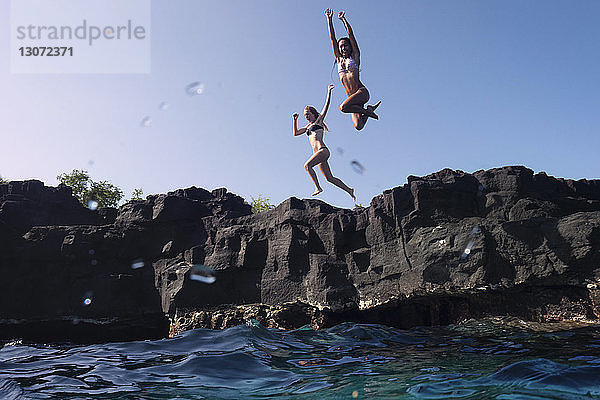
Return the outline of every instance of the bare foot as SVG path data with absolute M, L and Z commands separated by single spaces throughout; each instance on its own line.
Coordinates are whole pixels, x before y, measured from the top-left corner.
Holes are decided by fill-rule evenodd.
M 367 105 L 366 108 L 366 115 L 371 118 L 378 120 L 378 115 L 374 113 L 375 106 Z M 377 106 L 379 105 L 378 103 Z
M 356 198 L 354 194 L 354 189 L 351 188 L 349 193 L 354 202 L 356 202 Z
M 372 106 L 372 110 L 374 111 L 378 108 L 381 103 L 381 101 L 379 101 L 373 105 Z
M 322 192 L 324 190 L 321 188 L 317 188 L 319 189 L 316 189 L 314 193 L 313 192 L 312 196 L 315 196 Z

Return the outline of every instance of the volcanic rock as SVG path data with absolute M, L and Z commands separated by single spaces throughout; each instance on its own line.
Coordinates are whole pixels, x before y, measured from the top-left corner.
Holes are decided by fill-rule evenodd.
M 194 187 L 130 202 L 115 209 L 88 210 L 75 200 L 67 186 L 47 187 L 37 180 L 0 185 L 0 265 L 6 284 L 0 295 L 0 338 L 22 337 L 38 340 L 98 341 L 155 338 L 199 327 L 222 328 L 255 320 L 267 326 L 290 329 L 309 324 L 319 329 L 344 321 L 378 323 L 407 328 L 417 325 L 448 324 L 485 316 L 507 315 L 535 321 L 596 321 L 600 315 L 600 181 L 558 179 L 517 165 L 470 173 L 446 169 L 424 177 L 408 176 L 408 184 L 388 190 L 373 199 L 368 208 L 338 209 L 318 200 L 290 198 L 271 210 L 254 215 L 243 199 L 222 189 L 210 191 Z M 211 284 L 189 278 L 198 264 L 213 268 L 216 281 Z

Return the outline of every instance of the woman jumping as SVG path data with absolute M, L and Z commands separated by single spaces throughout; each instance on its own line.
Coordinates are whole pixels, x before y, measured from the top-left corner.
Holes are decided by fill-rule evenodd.
M 356 201 L 354 190 L 343 183 L 340 179 L 333 176 L 327 161 L 330 156 L 330 152 L 323 142 L 323 135 L 324 131 L 327 127 L 324 122 L 324 119 L 329 107 L 331 95 L 334 85 L 330 83 L 325 104 L 320 114 L 313 106 L 306 106 L 304 110 L 304 116 L 309 122 L 305 127 L 298 129 L 297 124 L 299 113 L 293 113 L 293 134 L 296 136 L 306 133 L 313 150 L 313 154 L 307 161 L 304 166 L 316 187 L 316 189 L 312 196 L 318 195 L 323 190 L 320 186 L 315 172 L 313 169 L 317 164 L 327 181 L 335 185 L 345 191 Z
M 340 80 L 346 92 L 348 97 L 340 106 L 341 111 L 345 113 L 351 113 L 354 126 L 357 130 L 361 130 L 364 126 L 369 117 L 378 119 L 378 115 L 374 112 L 381 102 L 380 101 L 373 105 L 364 106 L 370 98 L 369 92 L 359 79 L 360 53 L 353 31 L 345 17 L 345 12 L 341 11 L 338 15 L 339 19 L 343 22 L 349 37 L 344 37 L 336 41 L 332 18 L 334 11 L 330 9 L 326 9 L 325 14 L 328 20 L 329 32 L 333 47 L 333 52 L 337 62 Z

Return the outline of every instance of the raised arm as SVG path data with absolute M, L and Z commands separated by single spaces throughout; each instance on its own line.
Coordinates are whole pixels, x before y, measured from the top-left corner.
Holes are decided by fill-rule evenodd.
M 306 131 L 306 127 L 305 127 L 298 129 L 297 126 L 297 122 L 299 114 L 298 113 L 294 113 L 292 117 L 293 117 L 293 135 L 296 136 L 304 134 Z
M 353 54 L 356 62 L 359 62 L 360 53 L 358 45 L 352 29 L 345 17 L 345 12 L 341 11 L 338 15 L 339 18 L 343 23 L 347 31 L 350 42 L 353 49 Z
M 325 104 L 319 116 L 316 121 L 316 123 L 321 123 L 324 119 L 328 110 L 330 104 L 331 94 L 334 87 L 335 86 L 331 83 L 328 87 L 328 91 Z
M 325 10 L 325 14 L 327 18 L 328 22 L 329 33 L 333 48 L 333 52 L 336 59 L 340 58 L 340 54 L 337 41 L 335 34 L 332 17 L 333 17 L 333 10 L 329 8 Z

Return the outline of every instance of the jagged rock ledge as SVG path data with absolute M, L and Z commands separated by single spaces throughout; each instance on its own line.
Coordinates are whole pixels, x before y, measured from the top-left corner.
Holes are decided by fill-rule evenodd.
M 199 327 L 224 328 L 254 319 L 267 326 L 290 329 L 309 324 L 319 329 L 344 321 L 379 323 L 400 327 L 455 323 L 473 317 L 507 315 L 535 321 L 598 321 L 600 309 L 600 180 L 562 180 L 518 166 L 466 173 L 447 169 L 424 177 L 409 176 L 407 185 L 388 190 L 373 199 L 369 208 L 338 209 L 318 200 L 288 199 L 271 211 L 253 215 L 244 200 L 222 188 L 211 192 L 194 187 L 127 203 L 118 209 L 87 210 L 74 199 L 68 186 L 46 187 L 39 181 L 11 182 L 0 186 L 0 264 L 6 286 L 0 292 L 0 339 L 19 337 L 41 341 L 57 340 L 88 341 L 151 339 Z M 205 264 L 216 270 L 216 282 L 209 285 L 189 279 L 193 264 Z

